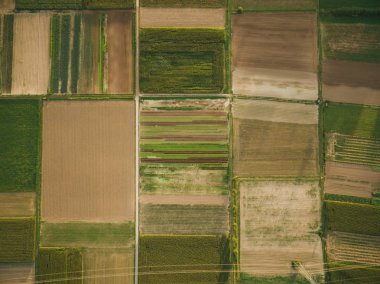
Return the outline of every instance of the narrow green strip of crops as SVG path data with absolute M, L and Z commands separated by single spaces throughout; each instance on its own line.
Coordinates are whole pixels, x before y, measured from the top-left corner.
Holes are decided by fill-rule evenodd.
M 81 25 L 81 21 L 82 17 L 80 14 L 76 14 L 74 18 L 74 29 L 73 42 L 73 46 L 71 54 L 71 93 L 77 93 L 78 82 L 79 76 L 79 72 L 80 50 L 80 45 Z
M 140 5 L 144 7 L 178 7 L 182 8 L 186 7 L 190 7 L 195 8 L 193 7 L 206 8 L 213 8 L 226 7 L 227 3 L 227 0 L 141 0 L 141 4 Z
M 70 51 L 71 17 L 70 15 L 65 15 L 63 16 L 62 17 L 61 36 L 60 59 L 60 65 L 61 71 L 60 69 L 61 81 L 61 87 L 60 92 L 63 93 L 67 93 L 68 77 L 69 61 Z
M 61 36 L 60 38 L 61 31 L 60 16 L 58 15 L 53 15 L 51 18 L 51 44 L 50 53 L 51 61 L 50 84 L 50 92 L 53 93 L 58 93 L 59 82 L 60 78 L 60 46 L 61 46 L 60 42 Z
M 0 93 L 4 92 L 5 93 L 11 93 L 12 75 L 12 70 L 13 48 L 13 32 L 14 14 L 10 15 L 2 15 L 1 18 L 2 23 L 0 28 L 1 30 L 0 34 L 2 37 L 1 41 L 3 46 L 0 46 Z

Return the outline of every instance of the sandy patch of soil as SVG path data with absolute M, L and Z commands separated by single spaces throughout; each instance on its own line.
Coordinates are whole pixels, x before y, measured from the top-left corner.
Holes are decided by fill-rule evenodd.
M 33 216 L 35 213 L 35 192 L 13 192 L 11 193 L 0 193 L 0 217 L 24 217 Z

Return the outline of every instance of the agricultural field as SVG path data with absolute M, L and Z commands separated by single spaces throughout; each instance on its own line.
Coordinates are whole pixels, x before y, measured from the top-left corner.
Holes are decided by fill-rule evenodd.
M 114 94 L 133 94 L 133 72 L 132 21 L 132 11 L 115 11 L 107 13 L 56 14 L 52 16 L 51 27 L 51 60 L 50 93 L 95 94 L 109 93 Z
M 143 7 L 159 7 L 157 8 L 171 7 L 186 8 L 184 7 L 193 8 L 215 8 L 226 7 L 227 3 L 227 0 L 206 0 L 208 1 L 200 0 L 141 0 L 139 4 Z
M 229 142 L 229 99 L 208 100 L 186 99 L 179 100 L 171 99 L 169 100 L 143 100 L 140 105 L 140 192 L 146 194 L 178 194 L 182 193 L 195 194 L 211 194 L 215 195 L 228 193 Z
M 233 94 L 238 95 L 261 97 L 274 97 L 283 99 L 304 100 L 316 100 L 318 96 L 317 67 L 318 63 L 317 56 L 318 49 L 317 44 L 317 28 L 316 15 L 312 13 L 247 13 L 232 16 L 232 31 L 233 35 L 232 44 L 233 57 L 232 76 Z
M 233 6 L 235 10 L 244 11 L 244 12 L 249 11 L 255 12 L 258 11 L 306 11 L 316 10 L 316 6 L 317 0 L 233 0 Z
M 0 4 L 0 10 L 13 10 L 15 7 L 15 0 L 2 0 L 2 2 Z
M 349 12 L 353 13 L 357 13 L 361 11 L 365 11 L 369 12 L 372 11 L 370 10 L 375 11 L 380 8 L 380 3 L 376 0 L 359 0 L 361 1 L 355 0 L 319 0 L 319 2 L 320 8 L 322 12 L 329 12 L 334 11 L 337 13 L 349 13 Z
M 240 181 L 240 268 L 241 272 L 252 276 L 261 277 L 292 276 L 292 260 L 299 260 L 308 272 L 316 278 L 322 277 L 323 263 L 322 242 L 317 234 L 320 229 L 321 223 L 320 216 L 321 212 L 320 189 L 317 181 L 287 180 Z
M 318 142 L 318 109 L 316 105 L 308 105 L 292 103 L 272 102 L 268 101 L 235 99 L 232 107 L 234 139 L 234 175 L 241 177 L 264 176 L 317 176 L 319 171 L 318 156 L 319 147 Z
M 19 95 L 29 94 L 34 95 L 39 95 L 46 94 L 49 87 L 49 71 L 50 61 L 49 57 L 50 19 L 50 14 L 44 13 L 20 13 L 14 15 L 13 49 L 12 85 L 12 94 Z
M 0 262 L 30 262 L 34 260 L 35 252 L 34 253 L 35 245 L 35 222 L 34 218 L 0 218 Z
M 323 95 L 324 99 L 330 101 L 352 103 L 368 105 L 380 105 L 380 83 L 378 79 L 378 74 L 380 74 L 380 64 L 373 63 L 349 61 L 328 59 L 323 62 Z
M 27 10 L 54 10 L 63 9 L 67 10 L 84 9 L 126 9 L 133 8 L 135 4 L 134 0 L 64 0 L 60 1 L 52 0 L 12 0 L 16 2 L 16 8 L 20 10 L 26 9 Z
M 21 283 L 26 284 L 34 284 L 35 274 L 35 268 L 34 263 L 1 263 L 0 266 L 0 283 L 11 284 L 17 284 Z
M 139 260 L 139 283 L 149 284 L 150 283 L 158 284 L 175 283 L 227 283 L 229 276 L 228 270 L 230 269 L 229 265 L 221 265 L 228 264 L 229 255 L 228 244 L 228 240 L 222 236 L 162 236 L 140 235 Z M 172 273 L 176 271 L 186 272 L 184 273 Z
M 226 11 L 222 8 L 212 9 L 190 8 L 144 8 L 144 7 L 140 9 L 140 27 L 206 27 L 223 28 L 226 22 L 225 19 Z
M 349 265 L 341 263 L 333 262 L 329 262 L 327 267 L 331 270 L 328 274 L 331 282 L 342 283 L 349 280 L 349 284 L 373 284 L 375 279 L 379 279 L 380 275 L 380 269 L 377 267 L 360 266 L 354 265 Z
M 41 103 L 37 100 L 23 100 L 1 99 L 0 102 L 0 147 L 1 151 L 0 170 L 0 192 L 10 192 L 35 191 L 36 187 L 38 173 L 37 169 L 39 152 L 40 136 L 40 113 Z
M 139 60 L 140 70 L 140 88 L 142 93 L 153 93 L 157 94 L 172 93 L 209 93 L 214 94 L 223 92 L 225 85 L 224 79 L 225 75 L 226 46 L 225 45 L 225 30 L 220 28 L 141 28 L 139 32 L 140 34 L 140 56 Z
M 12 76 L 12 69 L 13 47 L 13 37 L 14 19 L 14 15 L 10 14 L 0 14 L 0 51 L 1 49 L 0 58 L 0 94 L 6 94 L 11 92 L 12 79 L 11 74 Z
M 41 217 L 45 221 L 53 222 L 72 221 L 107 222 L 113 222 L 134 221 L 135 215 L 135 121 L 134 101 L 46 101 L 43 107 L 43 120 L 42 191 Z
M 0 192 L 0 217 L 24 217 L 33 216 L 35 213 L 35 192 Z

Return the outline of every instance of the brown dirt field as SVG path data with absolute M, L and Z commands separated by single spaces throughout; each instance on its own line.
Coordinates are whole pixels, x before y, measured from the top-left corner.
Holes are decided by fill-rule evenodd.
M 168 204 L 189 205 L 228 205 L 230 199 L 226 196 L 204 195 L 180 195 L 139 195 L 139 204 Z
M 375 188 L 379 188 L 380 184 L 380 172 L 372 170 L 369 166 L 358 165 L 343 163 L 327 161 L 326 164 L 325 175 L 325 192 L 333 194 L 347 195 L 361 197 L 370 198 L 372 197 L 371 193 Z
M 118 284 L 133 283 L 134 275 L 134 253 L 133 249 L 92 249 L 84 252 L 84 260 L 83 264 L 84 268 L 84 284 Z
M 1 264 L 0 265 L 0 283 L 5 284 L 19 284 L 24 283 L 31 284 L 35 283 L 34 280 L 35 271 L 34 267 L 34 263 L 29 264 L 3 263 Z
M 380 105 L 380 82 L 379 78 L 380 70 L 380 64 L 360 62 L 335 60 L 326 60 L 323 64 L 323 93 L 324 99 L 332 101 L 362 104 L 373 105 Z
M 4 9 L 5 10 L 13 10 L 15 7 L 15 0 L 1 0 L 0 5 L 0 10 Z
M 133 94 L 133 82 L 134 78 L 133 73 L 134 68 L 133 67 L 134 62 L 133 58 L 132 35 L 132 11 L 115 11 L 108 13 L 107 28 L 108 63 L 108 93 L 115 94 L 121 93 L 128 94 Z
M 135 144 L 134 103 L 126 101 L 91 102 L 87 101 L 65 101 L 60 102 L 45 102 L 43 110 L 43 126 L 42 189 L 42 203 L 41 212 L 43 221 L 134 221 L 135 209 Z
M 14 31 L 13 54 L 12 85 L 11 94 L 46 94 L 49 87 L 50 59 L 49 51 L 50 43 L 50 15 L 45 13 L 25 14 L 15 14 Z
M 291 260 L 301 260 L 306 269 L 312 273 L 322 274 L 323 268 L 323 258 L 321 241 L 316 233 L 319 229 L 321 208 L 320 199 L 320 190 L 317 181 L 302 182 L 298 181 L 243 181 L 240 185 L 240 267 L 243 272 L 254 275 L 263 276 L 288 275 L 292 273 Z
M 313 13 L 254 13 L 250 14 L 234 15 L 232 19 L 232 29 L 233 37 L 232 41 L 233 59 L 233 94 L 276 97 L 291 99 L 303 99 L 310 100 L 317 99 L 317 78 L 316 74 L 317 64 L 316 17 Z
M 0 193 L 0 217 L 24 217 L 33 216 L 35 213 L 35 192 L 13 192 L 11 193 Z
M 352 262 L 367 265 L 380 265 L 380 237 L 357 234 L 338 232 L 329 232 L 327 236 L 327 254 L 330 261 L 347 262 Z
M 140 8 L 140 26 L 143 27 L 216 27 L 224 28 L 225 24 L 225 9 L 221 8 L 215 9 L 187 8 Z

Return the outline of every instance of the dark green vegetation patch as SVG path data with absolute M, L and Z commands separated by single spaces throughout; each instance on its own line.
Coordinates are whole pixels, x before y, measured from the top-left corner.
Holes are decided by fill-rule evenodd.
M 165 284 L 170 283 L 227 283 L 229 275 L 228 271 L 230 266 L 220 264 L 228 264 L 229 255 L 228 240 L 222 236 L 166 236 L 162 235 L 158 236 L 144 235 L 140 237 L 139 258 L 139 265 L 140 269 L 139 276 L 139 283 Z M 208 274 L 207 270 L 211 270 Z
M 211 8 L 226 7 L 227 4 L 227 0 L 140 0 L 140 5 L 144 7 L 177 7 L 182 8 L 187 7 L 191 7 L 196 8 L 194 7 L 205 8 Z
M 140 30 L 140 87 L 142 92 L 147 93 L 221 93 L 224 88 L 225 44 L 225 29 L 189 28 L 144 28 Z
M 380 206 L 375 205 L 361 204 L 348 202 L 332 201 L 325 201 L 326 209 L 328 229 L 332 231 L 336 231 L 372 235 L 380 235 Z
M 319 4 L 321 13 L 329 13 L 335 15 L 348 15 L 352 16 L 371 15 L 380 15 L 380 2 L 377 0 L 319 0 Z
M 324 111 L 324 122 L 325 132 L 334 132 L 342 134 L 364 137 L 380 139 L 380 107 L 375 107 L 358 105 L 331 103 L 329 102 Z
M 316 9 L 316 0 L 233 0 L 234 9 L 240 12 L 247 11 L 256 11 L 254 12 L 261 11 L 308 11 Z
M 16 0 L 16 9 L 38 10 L 43 9 L 96 9 L 119 9 L 134 8 L 134 0 Z
M 376 267 L 356 266 L 333 262 L 329 262 L 328 266 L 329 266 L 330 271 L 328 274 L 329 279 L 328 284 L 330 280 L 332 284 L 333 283 L 338 283 L 359 284 L 370 284 L 377 283 L 378 279 L 380 279 L 380 266 Z
M 240 277 L 240 281 L 237 283 L 244 284 L 309 284 L 310 282 L 304 278 L 304 277 L 297 274 L 293 276 L 289 277 L 279 277 L 281 276 L 275 277 L 258 277 L 250 276 L 246 274 L 242 273 Z
M 39 251 L 37 258 L 36 265 L 36 281 L 41 281 L 41 283 L 52 283 L 50 282 L 63 283 L 78 284 L 82 283 L 82 254 L 77 249 L 61 248 L 50 248 L 42 247 Z
M 0 102 L 0 192 L 25 191 L 35 191 L 36 187 L 38 158 L 40 139 L 40 114 L 41 102 L 38 100 L 21 100 L 1 99 Z
M 0 93 L 11 93 L 12 75 L 12 70 L 13 48 L 13 33 L 14 15 L 0 15 Z
M 35 222 L 34 218 L 0 218 L 0 262 L 23 262 L 32 261 L 34 258 L 34 251 L 35 229 Z

